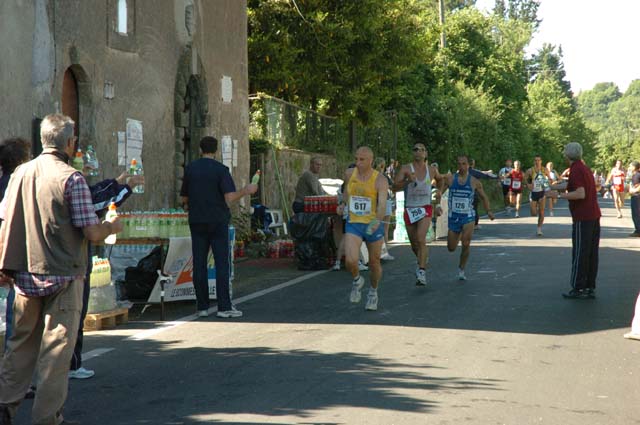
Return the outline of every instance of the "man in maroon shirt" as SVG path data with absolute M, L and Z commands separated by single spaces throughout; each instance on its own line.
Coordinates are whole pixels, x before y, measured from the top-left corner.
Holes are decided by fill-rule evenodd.
M 567 199 L 573 220 L 572 229 L 572 265 L 570 281 L 572 288 L 569 292 L 561 294 L 566 298 L 575 299 L 590 299 L 595 298 L 595 287 L 598 268 L 598 260 L 600 233 L 600 220 L 601 214 L 597 199 L 597 195 L 593 173 L 582 161 L 582 148 L 580 144 L 573 142 L 565 146 L 564 154 L 570 165 L 570 172 L 568 182 L 552 186 L 553 190 L 549 192 L 549 197 Z

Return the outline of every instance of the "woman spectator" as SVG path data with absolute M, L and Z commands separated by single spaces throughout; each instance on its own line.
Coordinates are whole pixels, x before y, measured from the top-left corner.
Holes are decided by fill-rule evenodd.
M 25 139 L 19 138 L 9 138 L 0 142 L 0 166 L 2 169 L 2 175 L 0 178 L 0 199 L 4 198 L 4 195 L 8 185 L 11 175 L 17 166 L 31 159 L 31 143 Z M 15 293 L 12 286 L 10 286 L 6 307 L 6 322 L 5 345 L 11 333 L 11 322 L 13 314 L 12 304 L 15 297 Z

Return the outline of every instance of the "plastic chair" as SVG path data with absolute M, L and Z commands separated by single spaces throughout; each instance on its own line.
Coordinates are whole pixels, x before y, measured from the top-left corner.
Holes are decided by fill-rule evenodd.
M 288 233 L 286 224 L 283 218 L 283 211 L 281 210 L 268 209 L 265 213 L 271 217 L 271 222 L 267 228 L 272 231 L 279 235 L 280 235 L 280 230 L 281 228 L 285 235 L 289 234 Z

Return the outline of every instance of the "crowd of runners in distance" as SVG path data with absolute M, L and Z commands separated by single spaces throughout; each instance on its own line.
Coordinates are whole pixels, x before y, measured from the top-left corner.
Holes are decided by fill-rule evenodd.
M 394 192 L 404 191 L 404 209 L 402 215 L 412 250 L 416 258 L 415 283 L 419 286 L 427 286 L 426 270 L 429 259 L 427 236 L 433 221 L 444 212 L 440 204 L 442 195 L 447 189 L 447 248 L 452 253 L 461 245 L 456 278 L 462 281 L 466 280 L 465 269 L 469 256 L 472 237 L 477 225 L 477 202 L 481 201 L 491 221 L 494 216 L 481 182 L 482 173 L 470 167 L 471 160 L 465 155 L 457 156 L 457 171 L 443 175 L 436 164 L 429 164 L 427 149 L 423 143 L 415 143 L 412 149 L 414 161 L 401 165 L 392 160 L 389 167 L 385 168 L 384 161 L 374 160 L 373 150 L 362 146 L 356 151 L 355 164 L 346 170 L 337 214 L 344 222 L 344 233 L 340 248 L 340 256 L 344 252 L 346 270 L 352 274 L 352 288 L 349 298 L 352 303 L 359 303 L 365 280 L 360 272 L 367 269 L 362 260 L 361 247 L 365 242 L 370 274 L 370 285 L 365 306 L 365 310 L 378 310 L 378 285 L 382 276 L 381 259 L 392 260 L 386 248 Z M 497 177 L 502 188 L 505 211 L 516 218 L 520 217 L 523 190 L 528 188 L 530 215 L 537 218 L 536 235 L 541 238 L 546 209 L 552 217 L 557 197 L 546 196 L 552 186 L 568 180 L 569 168 L 559 173 L 552 162 L 543 163 L 541 156 L 535 155 L 533 166 L 524 170 L 520 161 L 507 160 L 496 176 L 488 172 L 488 177 Z M 618 161 L 607 177 L 594 173 L 598 192 L 606 198 L 610 189 L 620 218 L 624 205 L 625 181 L 633 174 L 622 169 L 621 162 Z M 333 269 L 338 271 L 341 265 L 338 261 Z

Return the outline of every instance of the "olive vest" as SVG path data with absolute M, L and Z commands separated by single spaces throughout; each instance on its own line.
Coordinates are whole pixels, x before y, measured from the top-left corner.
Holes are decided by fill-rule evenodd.
M 81 276 L 86 273 L 87 263 L 87 244 L 82 229 L 72 225 L 70 206 L 64 199 L 65 183 L 76 170 L 54 154 L 55 148 L 46 148 L 40 156 L 18 167 L 12 175 L 5 196 L 6 209 L 4 220 L 0 229 L 0 270 L 15 271 L 54 276 Z

